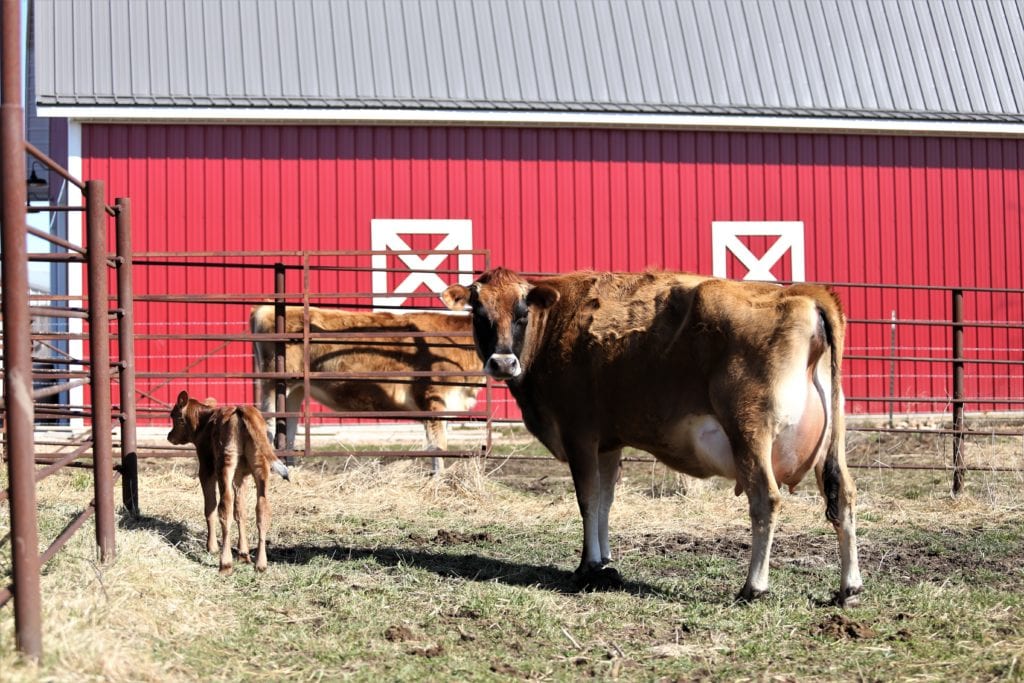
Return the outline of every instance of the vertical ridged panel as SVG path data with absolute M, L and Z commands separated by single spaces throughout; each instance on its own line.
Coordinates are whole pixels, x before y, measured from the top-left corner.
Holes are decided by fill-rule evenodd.
M 491 263 L 529 272 L 554 272 L 580 268 L 635 270 L 653 266 L 710 273 L 712 221 L 804 221 L 807 279 L 820 281 L 1021 288 L 1021 242 L 1024 141 L 823 135 L 639 131 L 635 130 L 272 126 L 90 125 L 84 127 L 85 177 L 107 177 L 110 196 L 131 196 L 134 205 L 136 251 L 352 250 L 369 248 L 372 218 L 469 218 L 474 226 L 474 247 L 492 250 Z M 228 270 L 139 268 L 137 294 L 267 293 L 272 289 L 271 275 Z M 945 319 L 951 311 L 945 292 L 840 287 L 851 319 Z M 245 329 L 248 307 L 232 303 L 205 308 L 199 330 L 187 304 L 147 304 L 136 312 L 141 332 L 165 329 L 219 332 Z M 911 400 L 916 396 L 952 394 L 948 364 L 903 361 L 898 368 L 896 394 L 907 399 L 897 410 L 926 412 L 936 406 Z M 148 342 L 138 344 L 139 371 L 179 371 L 213 349 L 208 343 Z M 848 361 L 846 389 L 851 396 L 888 395 L 888 361 Z M 970 330 L 967 353 L 1021 359 L 1021 330 Z M 1024 377 L 1006 381 L 1004 368 L 968 366 L 968 392 L 975 396 L 1024 395 Z M 978 293 L 966 299 L 970 319 L 1022 321 L 1020 297 Z M 896 345 L 918 347 L 922 355 L 945 358 L 950 345 L 949 330 L 900 323 Z M 889 355 L 889 325 L 853 325 L 847 342 L 849 354 Z M 369 291 L 368 273 L 334 273 L 314 280 L 316 291 Z M 195 371 L 246 370 L 248 349 L 237 343 Z M 196 383 L 195 392 L 244 401 L 247 382 Z M 772 246 L 769 238 L 748 240 L 755 254 Z M 883 413 L 888 406 L 876 401 L 851 408 Z M 166 400 L 179 388 L 174 382 L 157 393 Z M 775 271 L 781 279 L 792 276 L 788 261 Z M 415 304 L 428 305 L 432 297 L 415 297 Z M 425 237 L 413 246 L 430 247 Z

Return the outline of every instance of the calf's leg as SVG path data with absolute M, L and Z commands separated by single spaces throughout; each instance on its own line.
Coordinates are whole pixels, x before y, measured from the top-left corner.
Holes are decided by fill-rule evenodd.
M 238 557 L 241 562 L 247 563 L 251 562 L 247 535 L 246 512 L 245 507 L 247 496 L 247 479 L 240 468 L 235 471 L 234 479 L 235 497 L 233 509 L 238 535 Z
M 221 550 L 219 568 L 220 574 L 230 574 L 232 570 L 232 559 L 231 546 L 229 538 L 230 522 L 234 501 L 234 489 L 233 485 L 234 471 L 237 464 L 237 453 L 230 449 L 225 449 L 224 460 L 218 479 L 218 485 L 220 494 L 219 513 L 221 532 Z
M 270 524 L 270 508 L 267 493 L 267 476 L 262 473 L 254 473 L 256 493 L 256 520 L 258 535 L 257 555 L 255 569 L 261 572 L 267 569 L 266 538 Z
M 217 480 L 213 465 L 212 458 L 204 458 L 200 457 L 199 476 L 204 499 L 204 513 L 207 529 L 207 551 L 214 554 L 218 550 L 215 532 L 215 525 L 217 505 Z

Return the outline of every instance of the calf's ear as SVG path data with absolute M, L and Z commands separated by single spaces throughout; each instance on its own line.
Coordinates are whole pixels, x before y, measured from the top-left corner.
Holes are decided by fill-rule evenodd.
M 203 402 L 203 404 L 211 408 L 216 408 L 218 405 L 218 401 L 212 397 L 207 397 Z
M 460 284 L 455 284 L 448 287 L 441 295 L 441 299 L 450 310 L 463 310 L 469 305 L 470 292 L 468 288 Z
M 179 394 L 177 398 L 176 404 L 180 407 L 184 407 L 188 403 L 189 397 L 187 391 L 182 390 Z
M 557 302 L 560 297 L 560 293 L 556 290 L 546 285 L 538 285 L 530 289 L 526 297 L 526 301 L 527 305 L 543 310 L 549 308 Z

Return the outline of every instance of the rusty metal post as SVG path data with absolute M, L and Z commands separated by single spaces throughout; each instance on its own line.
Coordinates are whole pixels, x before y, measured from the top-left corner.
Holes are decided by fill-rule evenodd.
M 0 88 L 0 206 L 2 210 L 2 291 L 5 417 L 11 525 L 11 548 L 16 646 L 22 654 L 37 661 L 41 656 L 41 613 L 38 538 L 34 462 L 34 412 L 32 398 L 32 375 L 27 246 L 24 123 L 21 103 L 20 2 L 3 2 L 0 17 L 2 84 Z
M 120 374 L 121 475 L 122 491 L 122 504 L 129 514 L 137 517 L 140 513 L 138 490 L 137 423 L 136 402 L 136 371 L 134 337 L 134 306 L 131 222 L 131 202 L 129 198 L 117 198 L 116 234 L 117 268 L 117 288 L 118 306 L 121 312 L 118 322 L 118 339 Z
M 113 468 L 111 422 L 110 355 L 108 265 L 106 230 L 106 216 L 103 180 L 86 181 L 85 197 L 86 207 L 86 239 L 87 253 L 90 375 L 94 490 L 96 511 L 96 535 L 100 561 L 104 563 L 113 561 L 116 553 L 114 532 L 115 526 L 113 503 Z
M 276 263 L 274 269 L 275 313 L 275 334 L 283 334 L 286 330 L 286 307 L 284 298 L 286 283 L 284 263 Z M 286 379 L 278 378 L 275 384 L 275 410 L 277 414 L 275 421 L 275 449 L 280 450 L 286 448 L 286 421 L 282 414 L 286 409 Z M 283 340 L 275 343 L 275 373 L 286 373 L 285 343 Z M 283 459 L 286 464 L 292 464 L 293 459 L 289 455 Z
M 952 493 L 955 497 L 962 491 L 965 477 L 964 454 L 965 373 L 964 360 L 963 290 L 955 289 L 952 293 L 952 314 L 953 324 L 952 328 L 953 378 L 953 471 Z

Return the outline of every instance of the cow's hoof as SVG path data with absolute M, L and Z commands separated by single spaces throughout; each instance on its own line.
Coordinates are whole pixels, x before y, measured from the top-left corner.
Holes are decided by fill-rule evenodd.
M 228 576 L 232 574 L 233 570 L 233 565 L 222 565 L 219 569 L 219 574 L 223 576 Z
M 744 586 L 744 587 L 735 598 L 736 603 L 748 604 L 764 596 L 768 593 L 768 589 L 754 589 L 748 586 Z
M 219 550 L 219 548 L 217 544 L 213 543 L 208 543 L 206 547 L 208 552 L 212 554 L 216 554 Z
M 265 562 L 261 564 L 261 563 L 257 562 L 255 566 L 255 570 L 258 572 L 265 572 L 267 568 L 267 564 Z
M 242 553 L 240 552 L 238 555 L 238 560 L 243 563 L 247 564 L 251 563 L 250 555 L 248 552 Z
M 860 602 L 859 595 L 863 589 L 861 585 L 837 591 L 832 598 L 832 605 L 843 608 L 847 608 L 859 606 Z
M 611 590 L 623 588 L 623 580 L 617 569 L 609 566 L 593 566 L 585 568 L 578 568 L 573 575 L 574 582 L 580 590 Z

